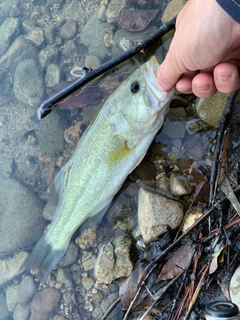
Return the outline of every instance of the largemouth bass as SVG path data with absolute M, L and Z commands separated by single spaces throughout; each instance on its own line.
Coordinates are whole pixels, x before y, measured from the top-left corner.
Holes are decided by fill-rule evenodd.
M 59 193 L 59 200 L 55 216 L 48 230 L 43 235 L 23 265 L 23 269 L 34 269 L 42 280 L 47 276 L 58 263 L 66 252 L 71 238 L 75 231 L 87 220 L 97 215 L 104 214 L 109 206 L 115 194 L 119 190 L 129 173 L 141 162 L 157 132 L 163 124 L 171 99 L 174 93 L 174 89 L 167 93 L 158 84 L 155 74 L 158 64 L 156 58 L 152 58 L 137 69 L 109 96 L 95 119 L 89 126 L 82 136 L 72 157 L 59 173 L 56 179 L 56 189 Z

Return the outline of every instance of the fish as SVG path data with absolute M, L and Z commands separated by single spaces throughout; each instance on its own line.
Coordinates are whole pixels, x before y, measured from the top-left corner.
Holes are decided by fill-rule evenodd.
M 45 281 L 47 277 L 65 254 L 72 236 L 80 226 L 94 217 L 103 216 L 107 210 L 114 196 L 121 187 L 127 177 L 142 160 L 155 136 L 163 124 L 172 98 L 174 94 L 174 88 L 167 92 L 162 89 L 158 83 L 155 73 L 159 65 L 154 55 L 148 61 L 141 65 L 125 80 L 119 86 L 107 99 L 95 118 L 82 135 L 71 158 L 60 171 L 55 180 L 55 187 L 59 195 L 59 199 L 55 215 L 48 230 L 44 233 L 23 264 L 21 270 L 33 270 L 37 274 L 41 281 Z

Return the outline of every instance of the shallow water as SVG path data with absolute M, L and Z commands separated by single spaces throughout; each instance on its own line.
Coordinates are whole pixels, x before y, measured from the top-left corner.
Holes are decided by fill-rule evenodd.
M 0 31 L 7 36 L 2 38 L 2 50 L 0 57 L 0 172 L 1 179 L 0 190 L 0 319 L 10 319 L 21 320 L 28 319 L 33 297 L 36 291 L 48 287 L 57 289 L 60 294 L 59 305 L 51 316 L 54 320 L 69 319 L 100 319 L 110 304 L 118 298 L 118 282 L 108 286 L 95 283 L 93 269 L 99 248 L 103 242 L 118 235 L 131 235 L 136 226 L 137 196 L 139 185 L 146 183 L 154 188 L 162 173 L 167 173 L 175 168 L 184 173 L 194 161 L 201 161 L 206 167 L 216 131 L 208 127 L 190 133 L 185 128 L 195 117 L 194 108 L 189 106 L 186 113 L 182 107 L 179 115 L 174 118 L 175 108 L 171 111 L 162 131 L 158 135 L 145 161 L 151 161 L 156 167 L 155 176 L 136 171 L 127 179 L 130 186 L 122 191 L 111 207 L 97 230 L 77 232 L 74 238 L 81 237 L 77 240 L 82 251 L 69 268 L 57 268 L 44 284 L 40 286 L 37 279 L 33 274 L 34 286 L 32 296 L 20 303 L 19 288 L 24 276 L 28 274 L 20 275 L 17 271 L 29 250 L 40 237 L 52 216 L 54 199 L 51 191 L 56 174 L 71 155 L 78 139 L 79 129 L 81 134 L 99 109 L 101 100 L 106 98 L 113 89 L 112 82 L 120 82 L 123 77 L 127 76 L 138 63 L 132 59 L 122 66 L 119 72 L 108 82 L 102 80 L 96 84 L 91 84 L 93 91 L 78 93 L 76 100 L 67 100 L 45 119 L 40 122 L 36 120 L 36 110 L 39 105 L 51 92 L 50 88 L 59 83 L 71 79 L 70 71 L 76 66 L 85 66 L 85 57 L 94 53 L 99 57 L 91 62 L 96 65 L 106 61 L 120 52 L 112 37 L 120 30 L 117 24 L 111 25 L 104 21 L 106 36 L 97 50 L 92 45 L 99 37 L 92 39 L 93 34 L 85 35 L 83 46 L 82 29 L 98 10 L 101 1 L 79 1 L 29 0 L 23 1 L 8 0 L 0 2 Z M 109 319 L 121 319 L 123 315 L 120 305 Z M 163 59 L 167 44 L 156 51 L 159 62 Z M 156 29 L 159 23 L 153 22 L 148 28 Z M 31 284 L 25 287 L 26 292 L 32 289 Z M 89 96 L 97 97 L 89 104 Z M 79 103 L 83 103 L 82 109 L 75 108 Z M 143 32 L 138 34 L 140 38 L 147 35 Z M 163 10 L 167 2 L 162 2 Z M 175 130 L 175 135 L 170 134 Z

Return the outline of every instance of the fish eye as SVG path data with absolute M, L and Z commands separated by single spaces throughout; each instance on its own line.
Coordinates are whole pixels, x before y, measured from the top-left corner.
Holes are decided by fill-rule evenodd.
M 139 91 L 140 87 L 140 85 L 138 81 L 134 81 L 133 83 L 132 81 L 130 88 L 132 93 L 137 93 Z

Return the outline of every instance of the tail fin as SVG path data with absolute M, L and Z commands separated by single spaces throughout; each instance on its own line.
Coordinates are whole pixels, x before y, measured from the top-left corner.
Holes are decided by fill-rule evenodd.
M 44 282 L 53 269 L 59 262 L 66 252 L 68 247 L 68 243 L 66 247 L 60 250 L 55 250 L 52 245 L 47 242 L 46 238 L 46 234 L 43 234 L 43 235 L 35 246 L 32 252 L 27 258 L 21 267 L 21 271 L 33 269 L 35 273 L 36 272 L 41 282 Z

